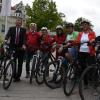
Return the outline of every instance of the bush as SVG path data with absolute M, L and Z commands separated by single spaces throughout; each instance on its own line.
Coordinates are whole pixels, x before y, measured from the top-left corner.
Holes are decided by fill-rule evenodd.
M 0 33 L 0 47 L 3 42 L 4 40 L 4 35 Z

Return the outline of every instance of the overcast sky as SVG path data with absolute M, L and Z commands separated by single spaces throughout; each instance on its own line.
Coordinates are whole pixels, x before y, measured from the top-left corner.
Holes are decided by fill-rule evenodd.
M 92 21 L 93 26 L 94 24 L 94 29 L 98 36 L 99 34 L 100 36 L 99 30 L 100 32 L 100 24 L 99 26 L 100 22 L 100 0 L 52 0 L 56 2 L 57 7 L 58 11 L 63 13 L 67 16 L 66 17 L 65 19 L 69 22 L 75 22 L 76 19 L 80 17 L 83 17 L 89 19 L 91 21 Z M 21 1 L 23 1 L 24 5 L 25 4 L 29 3 L 27 4 L 32 5 L 32 1 L 34 0 L 12 0 L 12 5 L 13 5 L 20 2 Z

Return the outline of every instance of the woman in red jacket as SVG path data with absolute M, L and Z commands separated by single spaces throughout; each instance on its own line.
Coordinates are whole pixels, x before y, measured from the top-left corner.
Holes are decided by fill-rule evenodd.
M 26 42 L 27 50 L 27 55 L 26 68 L 26 78 L 29 78 L 30 76 L 30 71 L 29 73 L 30 67 L 30 61 L 35 51 L 39 48 L 41 35 L 38 31 L 37 33 L 37 25 L 35 23 L 31 23 L 30 25 L 30 29 L 28 33 L 27 34 L 27 44 Z
M 56 35 L 54 37 L 53 42 L 56 42 L 57 45 L 56 50 L 56 57 L 57 59 L 59 55 L 62 55 L 63 51 L 61 52 L 59 52 L 59 50 L 63 43 L 65 43 L 66 37 L 66 35 L 63 31 L 63 27 L 60 25 L 59 24 L 56 28 Z
M 77 40 L 80 45 L 79 50 L 79 61 L 81 65 L 82 69 L 82 73 L 84 70 L 87 66 L 86 66 L 88 62 L 89 66 L 90 64 L 94 64 L 95 62 L 95 48 L 92 44 L 92 42 L 96 41 L 95 40 L 95 36 L 96 38 L 95 34 L 96 33 L 91 30 L 91 26 L 90 22 L 86 21 L 83 21 L 81 24 L 82 28 L 82 32 L 79 33 Z M 88 84 L 87 77 L 85 77 L 84 80 L 84 85 L 87 86 Z M 88 41 L 89 43 L 90 44 L 87 43 Z
M 46 63 L 43 64 L 47 65 L 48 63 L 48 58 L 47 57 L 50 52 L 51 52 L 52 44 L 52 39 L 48 32 L 48 31 L 47 27 L 42 27 L 40 32 L 41 32 L 40 46 L 41 53 L 42 55 L 41 54 L 42 58 L 42 61 Z
M 41 30 L 41 42 L 40 46 L 42 51 L 45 52 L 47 52 L 51 50 L 52 43 L 52 39 L 48 32 L 48 31 L 47 27 L 42 27 Z

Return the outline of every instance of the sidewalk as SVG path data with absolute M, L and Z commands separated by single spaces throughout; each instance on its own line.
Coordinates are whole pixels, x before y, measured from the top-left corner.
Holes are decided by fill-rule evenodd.
M 72 96 L 68 97 L 65 96 L 63 92 L 63 89 L 62 88 L 56 89 L 53 90 L 48 88 L 45 84 L 41 85 L 38 85 L 35 81 L 34 79 L 34 82 L 31 86 L 29 83 L 29 79 L 25 79 L 24 76 L 25 78 L 25 64 L 23 67 L 23 73 L 21 78 L 21 82 L 17 83 L 12 83 L 9 89 L 8 90 L 4 90 L 2 87 L 2 85 L 0 82 L 0 100 L 80 100 L 80 98 L 78 94 L 78 91 L 77 90 L 73 92 L 75 93 L 72 94 Z

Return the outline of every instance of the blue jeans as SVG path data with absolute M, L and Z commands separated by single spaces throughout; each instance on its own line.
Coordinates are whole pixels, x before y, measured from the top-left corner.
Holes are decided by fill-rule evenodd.
M 78 51 L 77 48 L 73 47 L 72 48 L 68 48 L 68 50 L 72 57 L 76 60 L 78 55 Z

